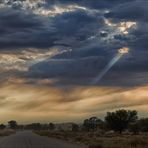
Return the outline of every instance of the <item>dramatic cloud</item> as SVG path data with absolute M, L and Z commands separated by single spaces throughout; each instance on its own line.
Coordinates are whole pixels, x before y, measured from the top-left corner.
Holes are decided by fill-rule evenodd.
M 61 45 L 69 47 L 70 49 L 68 53 L 63 53 L 54 57 L 54 60 L 50 60 L 47 62 L 43 62 L 30 68 L 31 72 L 31 75 L 38 75 L 38 71 L 41 75 L 48 75 L 49 79 L 53 75 L 57 76 L 57 68 L 59 74 L 63 74 L 63 79 L 65 79 L 63 72 L 67 78 L 67 76 L 71 77 L 81 68 L 83 72 L 79 72 L 79 76 L 89 77 L 94 76 L 89 74 L 90 72 L 94 74 L 101 69 L 110 58 L 113 57 L 118 48 L 125 46 L 129 46 L 131 50 L 129 55 L 121 64 L 121 69 L 128 71 L 132 69 L 145 71 L 147 59 L 146 56 L 148 51 L 144 51 L 144 56 L 142 50 L 147 50 L 147 15 L 145 15 L 148 10 L 147 7 L 147 2 L 143 0 L 141 1 L 134 0 L 126 1 L 113 0 L 112 2 L 108 0 L 102 0 L 98 2 L 92 1 L 81 0 L 77 2 L 72 0 L 68 1 L 55 1 L 47 0 L 43 1 L 39 0 L 36 1 L 32 0 L 25 0 L 21 1 L 15 0 L 4 0 L 0 2 L 0 20 L 1 18 L 0 29 L 1 34 L 0 43 L 1 51 L 6 50 L 10 55 L 14 59 L 15 55 L 14 51 L 19 51 L 21 52 L 28 48 L 36 48 L 41 53 L 42 51 L 55 45 Z M 16 63 L 14 69 L 17 69 L 22 61 L 17 61 L 18 65 Z M 77 67 L 69 72 L 67 65 L 71 67 Z M 83 69 L 84 65 L 90 65 L 85 69 Z M 99 62 L 98 66 L 94 64 Z M 136 57 L 140 55 L 140 59 Z M 50 68 L 50 65 L 55 68 Z M 62 58 L 62 64 L 60 62 Z M 34 67 L 37 67 L 37 71 Z M 42 67 L 48 67 L 43 69 Z
M 102 118 L 105 115 L 106 111 L 111 111 L 116 109 L 125 108 L 130 108 L 135 109 L 139 111 L 140 115 L 145 116 L 146 114 L 148 103 L 147 97 L 148 97 L 147 87 L 124 88 L 118 87 L 91 87 L 93 88 L 88 87 L 66 88 L 62 88 L 52 87 L 46 86 L 40 87 L 33 85 L 24 85 L 23 80 L 16 84 L 16 80 L 18 82 L 15 78 L 15 81 L 10 81 L 1 85 L 0 94 L 0 104 L 1 106 L 0 111 L 0 115 L 5 114 L 5 116 L 1 116 L 1 121 L 6 121 L 11 118 L 15 118 L 17 120 L 21 122 L 33 122 L 35 121 L 48 122 L 48 118 L 51 121 L 61 122 L 70 121 L 79 121 L 92 115 L 96 115 Z
M 47 78 L 49 79 L 53 77 L 59 79 L 59 83 L 71 84 L 73 81 L 73 84 L 89 84 L 90 79 L 97 75 L 106 64 L 116 53 L 119 48 L 126 46 L 130 48 L 129 55 L 122 59 L 112 70 L 111 77 L 113 77 L 115 72 L 124 71 L 123 76 L 130 73 L 134 78 L 137 77 L 137 73 L 146 73 L 147 65 L 146 66 L 148 52 L 146 51 L 147 47 L 147 16 L 145 15 L 148 10 L 146 1 L 136 1 L 138 0 L 124 1 L 114 0 L 111 2 L 108 0 L 102 0 L 98 2 L 92 1 L 81 0 L 77 2 L 72 0 L 68 1 L 55 1 L 47 0 L 43 1 L 25 0 L 21 1 L 15 0 L 4 0 L 0 2 L 0 17 L 1 21 L 0 26 L 1 38 L 0 36 L 1 63 L 1 71 L 4 72 L 11 70 L 12 71 L 25 71 L 25 75 L 32 79 L 33 76 L 36 79 Z M 56 49 L 60 52 L 58 53 L 50 55 L 50 51 L 54 45 L 60 45 Z M 28 59 L 27 50 L 32 48 L 39 52 L 37 53 L 32 52 L 30 57 Z M 144 85 L 148 81 L 143 74 L 145 82 Z M 140 85 L 144 84 L 142 80 L 139 84 Z M 6 58 L 9 58 L 8 62 L 5 61 Z M 27 70 L 30 65 L 29 71 Z M 81 83 L 79 79 L 83 81 Z M 137 85 L 136 79 L 135 84 Z M 66 52 L 64 52 L 66 47 Z
M 38 112 L 43 121 L 46 117 L 45 112 L 54 120 L 61 117 L 57 115 L 60 111 L 64 116 L 68 111 L 70 114 L 68 119 L 79 119 L 80 115 L 84 117 L 92 113 L 94 114 L 100 111 L 102 116 L 105 108 L 114 109 L 122 107 L 131 107 L 135 108 L 137 104 L 139 111 L 143 105 L 144 107 L 143 115 L 146 111 L 147 101 L 145 96 L 140 95 L 134 100 L 129 98 L 136 98 L 135 94 L 136 90 L 140 94 L 144 94 L 148 84 L 148 41 L 148 2 L 144 0 L 57 0 L 0 0 L 0 7 L 0 66 L 1 98 L 0 106 L 4 106 L 1 110 L 1 114 L 6 113 L 8 116 L 17 117 L 19 109 L 23 112 L 24 116 L 29 116 L 25 110 L 31 110 L 30 119 Z M 102 70 L 117 53 L 119 49 L 124 47 L 129 48 L 129 53 L 121 58 L 94 88 L 90 83 Z M 116 98 L 122 97 L 124 101 L 119 105 Z M 78 104 L 84 104 L 84 106 L 81 110 Z M 107 102 L 100 103 L 102 99 Z M 104 97 L 100 97 L 101 91 Z M 100 109 L 96 109 L 98 104 Z M 112 94 L 107 96 L 108 92 Z M 97 93 L 97 96 L 92 96 Z M 37 115 L 35 118 L 38 119 Z
M 49 29 L 48 28 L 44 22 L 41 22 L 44 20 L 39 19 L 38 16 L 36 16 L 32 14 L 28 14 L 24 12 L 18 11 L 20 10 L 15 10 L 11 8 L 2 8 L 4 9 L 0 9 L 0 17 L 1 21 L 0 26 L 1 35 L 0 40 L 0 46 L 1 50 L 4 49 L 11 49 L 22 48 L 29 47 L 27 48 L 36 47 L 41 48 L 48 47 L 52 46 L 54 43 L 54 37 L 52 37 L 52 32 L 47 30 Z

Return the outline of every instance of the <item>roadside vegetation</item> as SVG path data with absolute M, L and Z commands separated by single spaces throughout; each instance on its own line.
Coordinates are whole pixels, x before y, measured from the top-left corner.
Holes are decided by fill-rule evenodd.
M 6 129 L 4 130 L 0 130 L 0 137 L 7 136 L 8 136 L 15 133 L 15 131 L 10 129 Z
M 82 124 L 70 123 L 66 123 L 58 124 L 50 123 L 46 124 L 34 123 L 26 125 L 18 125 L 16 121 L 13 120 L 8 122 L 8 126 L 7 127 L 1 123 L 0 127 L 1 131 L 5 131 L 6 129 L 10 129 L 14 131 L 19 130 L 32 130 L 37 134 L 41 136 L 46 136 L 48 137 L 60 139 L 70 142 L 78 143 L 87 145 L 90 148 L 144 148 L 148 148 L 148 118 L 144 118 L 140 119 L 139 120 L 137 111 L 133 110 L 127 110 L 121 109 L 123 110 L 118 110 L 114 112 L 107 112 L 107 113 L 103 120 L 97 117 L 90 117 L 89 119 L 85 119 Z
M 47 130 L 37 130 L 36 133 L 42 136 L 46 136 L 60 139 L 65 140 L 71 142 L 82 143 L 88 145 L 89 148 L 141 148 L 148 148 L 148 133 L 147 135 L 148 129 L 148 118 L 146 118 L 138 119 L 137 111 L 133 110 L 134 111 L 126 110 L 118 110 L 114 112 L 108 112 L 105 117 L 104 120 L 102 120 L 96 117 L 92 117 L 88 119 L 85 119 L 82 125 L 81 126 L 74 124 L 71 129 L 71 131 L 62 131 L 64 130 L 59 131 L 55 131 L 53 125 L 53 129 Z
M 5 125 L 4 124 L 0 124 L 0 137 L 7 136 L 8 136 L 15 133 L 15 132 L 14 128 L 10 128 L 12 127 L 9 128 Z M 9 127 L 10 126 L 10 123 L 8 122 Z

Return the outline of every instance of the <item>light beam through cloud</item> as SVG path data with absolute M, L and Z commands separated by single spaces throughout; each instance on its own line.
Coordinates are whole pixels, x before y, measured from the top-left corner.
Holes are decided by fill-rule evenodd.
M 98 83 L 103 77 L 112 67 L 123 55 L 128 54 L 129 48 L 125 47 L 124 47 L 120 49 L 119 49 L 117 54 L 116 54 L 114 58 L 113 56 L 113 58 L 105 67 L 97 77 L 92 81 L 92 85 L 94 85 Z

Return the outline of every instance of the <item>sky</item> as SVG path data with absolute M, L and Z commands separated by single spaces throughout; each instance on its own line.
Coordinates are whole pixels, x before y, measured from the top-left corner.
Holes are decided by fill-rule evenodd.
M 12 119 L 16 120 L 20 123 L 43 122 L 81 122 L 86 118 L 96 116 L 103 119 L 107 111 L 112 111 L 123 108 L 128 109 L 137 110 L 140 117 L 146 117 L 148 113 L 148 34 L 148 0 L 1 0 L 0 3 L 0 122 L 5 123 Z M 121 57 L 105 75 L 96 83 L 92 84 L 95 78 L 100 74 L 103 69 L 117 54 L 120 48 L 129 48 L 129 53 Z

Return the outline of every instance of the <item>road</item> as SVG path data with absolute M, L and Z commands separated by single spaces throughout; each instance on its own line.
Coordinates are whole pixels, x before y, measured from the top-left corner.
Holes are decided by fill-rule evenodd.
M 61 140 L 49 138 L 47 137 L 42 137 L 35 134 L 30 131 L 24 131 L 22 132 L 17 132 L 16 134 L 6 137 L 0 138 L 0 148 L 87 148 L 84 146 L 82 146 L 69 143 L 66 142 Z

